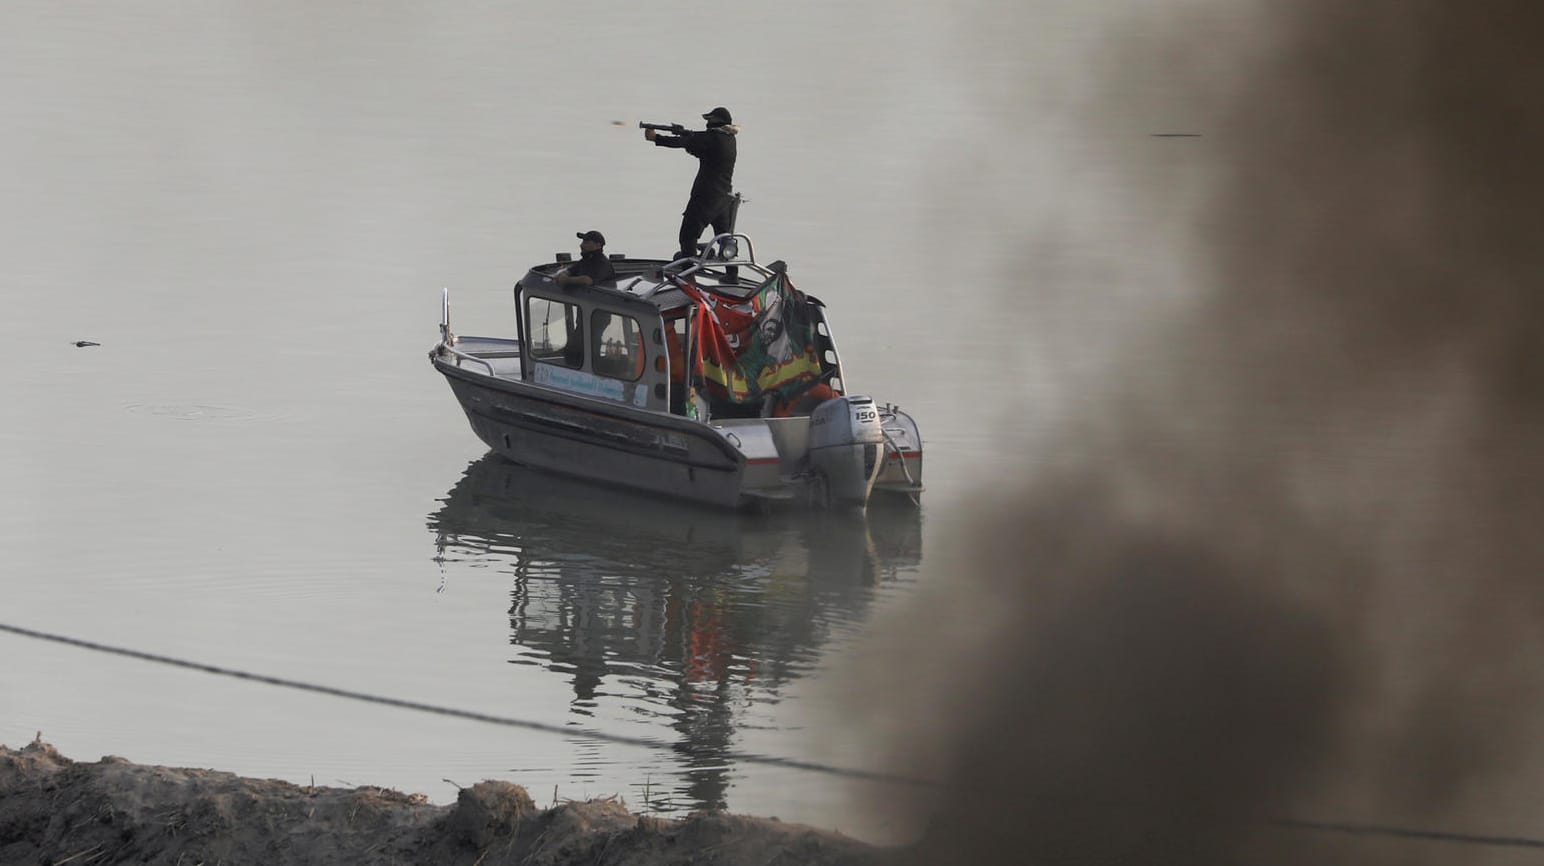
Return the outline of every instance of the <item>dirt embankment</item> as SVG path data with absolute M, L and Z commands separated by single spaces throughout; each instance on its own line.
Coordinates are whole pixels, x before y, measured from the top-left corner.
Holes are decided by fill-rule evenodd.
M 433 806 L 424 796 L 371 787 L 348 789 L 298 786 L 283 781 L 242 778 L 226 772 L 138 765 L 116 756 L 85 764 L 64 757 L 46 743 L 37 741 L 17 751 L 0 745 L 0 863 L 90 866 L 121 863 L 176 864 L 439 864 L 557 866 L 582 863 L 657 866 L 668 864 L 792 864 L 878 866 L 882 850 L 839 835 L 770 820 L 714 813 L 671 821 L 632 814 L 618 801 L 567 802 L 548 809 L 538 809 L 523 787 L 490 780 L 461 790 L 455 805 Z

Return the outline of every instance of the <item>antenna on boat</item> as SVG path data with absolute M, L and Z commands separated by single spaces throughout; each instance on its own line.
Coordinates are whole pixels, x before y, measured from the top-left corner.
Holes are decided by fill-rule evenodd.
M 450 329 L 450 307 L 448 297 L 448 287 L 442 287 L 442 315 L 440 327 L 442 342 L 446 346 L 454 345 L 455 339 Z

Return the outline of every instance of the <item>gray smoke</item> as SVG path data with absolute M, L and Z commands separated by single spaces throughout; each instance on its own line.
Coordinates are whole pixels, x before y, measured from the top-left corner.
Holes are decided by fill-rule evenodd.
M 1304 0 L 1273 4 L 1221 82 L 1196 78 L 1197 92 L 1227 97 L 1192 144 L 1214 162 L 1218 179 L 1195 226 L 1202 299 L 1184 321 L 1157 324 L 1127 343 L 1099 397 L 1037 454 L 1033 478 L 962 519 L 921 603 L 889 623 L 855 709 L 896 770 L 943 780 L 942 790 L 897 790 L 883 808 L 926 829 L 913 859 L 929 863 L 1086 863 L 1511 862 L 1509 849 L 1316 832 L 1281 826 L 1282 817 L 1496 835 L 1544 836 L 1535 807 L 1544 784 L 1540 737 L 1544 691 L 1544 530 L 1544 138 L 1544 7 L 1509 1 Z M 1159 40 L 1123 41 L 1089 127 L 1110 130 L 1142 89 L 1136 78 L 1171 61 L 1224 51 L 1182 14 Z M 1160 161 L 1132 161 L 1120 180 L 1140 197 L 1172 194 Z M 945 646 L 907 641 L 917 634 L 952 636 Z

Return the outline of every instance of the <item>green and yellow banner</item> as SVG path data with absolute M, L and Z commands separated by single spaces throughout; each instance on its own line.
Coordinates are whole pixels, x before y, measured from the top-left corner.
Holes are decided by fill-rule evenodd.
M 784 274 L 776 274 L 744 301 L 734 301 L 688 286 L 683 287 L 697 302 L 696 327 L 698 342 L 697 372 L 707 381 L 720 387 L 729 400 L 739 404 L 760 402 L 768 393 L 788 396 L 802 390 L 819 377 L 821 366 L 813 323 L 805 297 L 793 287 Z

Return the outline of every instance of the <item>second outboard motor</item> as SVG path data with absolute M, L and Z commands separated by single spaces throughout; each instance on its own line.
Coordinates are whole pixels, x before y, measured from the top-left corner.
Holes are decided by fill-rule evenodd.
M 840 505 L 865 506 L 882 464 L 883 434 L 877 406 L 871 398 L 863 396 L 843 396 L 824 401 L 810 415 L 809 452 L 811 471 L 810 494 L 813 503 L 819 506 Z

